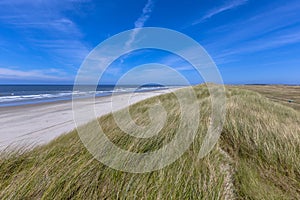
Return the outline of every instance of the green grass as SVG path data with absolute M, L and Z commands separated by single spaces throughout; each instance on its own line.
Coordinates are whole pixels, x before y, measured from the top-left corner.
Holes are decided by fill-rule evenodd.
M 235 88 L 228 88 L 226 93 L 227 99 L 227 112 L 226 121 L 219 141 L 209 155 L 202 159 L 198 160 L 198 154 L 209 123 L 211 109 L 208 89 L 202 85 L 194 87 L 199 101 L 193 102 L 200 106 L 201 112 L 197 137 L 188 150 L 174 163 L 160 170 L 142 174 L 136 174 L 118 171 L 105 166 L 96 160 L 92 156 L 84 147 L 75 130 L 62 136 L 48 144 L 26 152 L 3 153 L 0 158 L 0 199 L 232 199 L 300 199 L 300 114 L 293 109 L 269 100 L 260 94 Z M 112 115 L 107 115 L 99 118 L 99 122 L 110 140 L 120 147 L 135 152 L 149 152 L 160 148 L 173 138 L 179 125 L 180 114 L 178 102 L 173 94 L 167 94 L 145 100 L 130 107 L 130 113 L 138 125 L 149 125 L 149 116 L 147 111 L 150 106 L 161 102 L 167 112 L 167 122 L 159 134 L 149 139 L 137 139 L 127 135 L 117 126 Z M 91 129 L 88 123 L 83 129 Z M 227 186 L 231 183 L 233 188 Z M 186 91 L 181 90 L 182 94 Z

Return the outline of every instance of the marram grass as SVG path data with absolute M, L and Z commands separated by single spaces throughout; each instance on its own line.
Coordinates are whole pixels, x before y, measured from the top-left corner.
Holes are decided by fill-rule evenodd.
M 94 159 L 81 142 L 75 130 L 58 138 L 47 145 L 41 146 L 25 152 L 3 153 L 0 158 L 0 199 L 300 199 L 300 114 L 291 108 L 275 103 L 256 93 L 234 88 L 227 88 L 227 111 L 225 124 L 219 141 L 209 155 L 202 159 L 198 160 L 198 154 L 210 120 L 210 100 L 207 88 L 203 85 L 194 87 L 197 94 L 201 114 L 197 136 L 188 150 L 174 163 L 158 171 L 141 174 L 126 173 L 109 168 Z M 130 110 L 133 120 L 140 125 L 147 125 L 150 119 L 147 111 L 150 104 L 161 102 L 167 112 L 167 123 L 158 135 L 150 139 L 135 139 L 123 133 L 121 129 L 117 126 L 111 114 L 99 118 L 99 122 L 110 140 L 120 147 L 135 152 L 144 152 L 156 150 L 172 139 L 179 124 L 180 115 L 178 102 L 172 93 L 148 99 L 131 106 Z M 180 91 L 184 93 L 184 89 Z

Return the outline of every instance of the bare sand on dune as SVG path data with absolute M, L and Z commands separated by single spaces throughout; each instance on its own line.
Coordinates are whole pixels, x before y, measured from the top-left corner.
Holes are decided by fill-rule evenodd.
M 59 102 L 47 103 L 32 105 L 27 105 L 12 107 L 4 107 L 0 108 L 0 150 L 24 146 L 33 146 L 47 143 L 55 138 L 76 128 L 75 122 L 73 118 L 72 101 L 61 101 Z M 81 105 L 79 112 L 84 116 L 82 121 L 77 122 L 77 126 L 83 125 L 97 117 L 110 113 L 112 108 L 111 105 L 112 97 L 97 97 L 94 104 L 87 100 L 83 99 L 79 100 Z M 154 96 L 171 92 L 176 89 L 169 89 L 167 90 L 162 90 L 139 93 L 115 95 L 114 102 L 114 110 L 119 110 L 137 102 Z M 95 116 L 84 115 L 86 109 L 90 109 L 91 106 L 95 106 Z M 130 96 L 130 100 L 128 103 L 128 94 Z

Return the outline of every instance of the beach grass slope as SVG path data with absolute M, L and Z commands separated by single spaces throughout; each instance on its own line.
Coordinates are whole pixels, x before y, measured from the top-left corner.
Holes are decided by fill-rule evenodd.
M 58 138 L 46 145 L 37 147 L 29 151 L 3 152 L 0 158 L 0 199 L 300 199 L 300 113 L 293 109 L 270 100 L 255 92 L 230 87 L 226 88 L 227 104 L 226 120 L 220 139 L 211 152 L 204 158 L 198 160 L 198 154 L 209 124 L 211 111 L 209 92 L 205 85 L 194 86 L 198 99 L 196 103 L 199 107 L 201 113 L 199 123 L 198 134 L 190 147 L 180 158 L 170 165 L 160 170 L 141 174 L 123 172 L 109 168 L 94 159 L 84 146 L 75 130 Z M 139 125 L 147 125 L 149 121 L 148 108 L 160 102 L 167 112 L 167 122 L 158 135 L 147 139 L 138 139 L 127 135 L 119 128 L 111 114 L 103 116 L 98 119 L 104 131 L 113 143 L 124 149 L 129 149 L 133 152 L 147 152 L 157 150 L 173 139 L 180 122 L 180 107 L 175 95 L 171 93 L 144 100 L 131 106 L 130 111 L 133 120 Z M 87 125 L 80 127 L 88 132 L 92 128 Z M 185 89 L 178 90 L 184 97 Z

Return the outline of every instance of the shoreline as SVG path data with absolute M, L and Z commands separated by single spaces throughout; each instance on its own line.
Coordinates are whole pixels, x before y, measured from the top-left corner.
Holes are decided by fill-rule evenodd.
M 43 103 L 14 106 L 4 107 L 0 107 L 0 122 L 1 126 L 0 141 L 0 151 L 21 148 L 30 148 L 48 143 L 59 136 L 67 133 L 73 130 L 78 126 L 84 125 L 90 121 L 109 113 L 112 111 L 111 105 L 112 97 L 117 97 L 114 101 L 114 105 L 113 112 L 122 109 L 140 101 L 156 96 L 172 92 L 181 88 L 173 88 L 171 89 L 159 90 L 135 93 L 115 94 L 111 96 L 97 97 L 95 99 L 95 104 L 92 104 L 90 100 L 85 98 L 81 99 L 75 99 L 81 104 L 79 112 L 80 112 L 84 115 L 86 109 L 94 109 L 90 106 L 95 106 L 95 116 L 84 116 L 82 121 L 77 124 L 76 125 L 73 117 L 72 100 L 66 100 L 54 102 L 47 102 Z M 129 98 L 130 102 L 123 101 Z
M 40 105 L 55 104 L 59 103 L 68 102 L 74 100 L 71 98 L 69 99 L 64 99 L 45 101 L 40 101 L 27 103 L 23 103 L 16 105 L 0 106 L 0 113 L 3 109 L 4 110 L 7 108 L 16 108 L 36 106 Z M 130 92 L 126 92 L 122 93 L 111 93 L 110 95 L 96 96 L 95 95 L 95 99 L 108 98 L 106 97 L 110 98 L 112 96 L 124 95 L 129 94 L 133 94 Z M 155 90 L 143 91 L 137 92 L 133 92 L 134 94 L 137 93 L 142 93 L 157 92 L 165 90 L 170 90 L 182 88 L 183 87 L 179 87 L 175 88 L 171 88 Z M 91 99 L 88 97 L 82 97 L 78 98 L 75 98 L 75 100 L 84 100 Z

